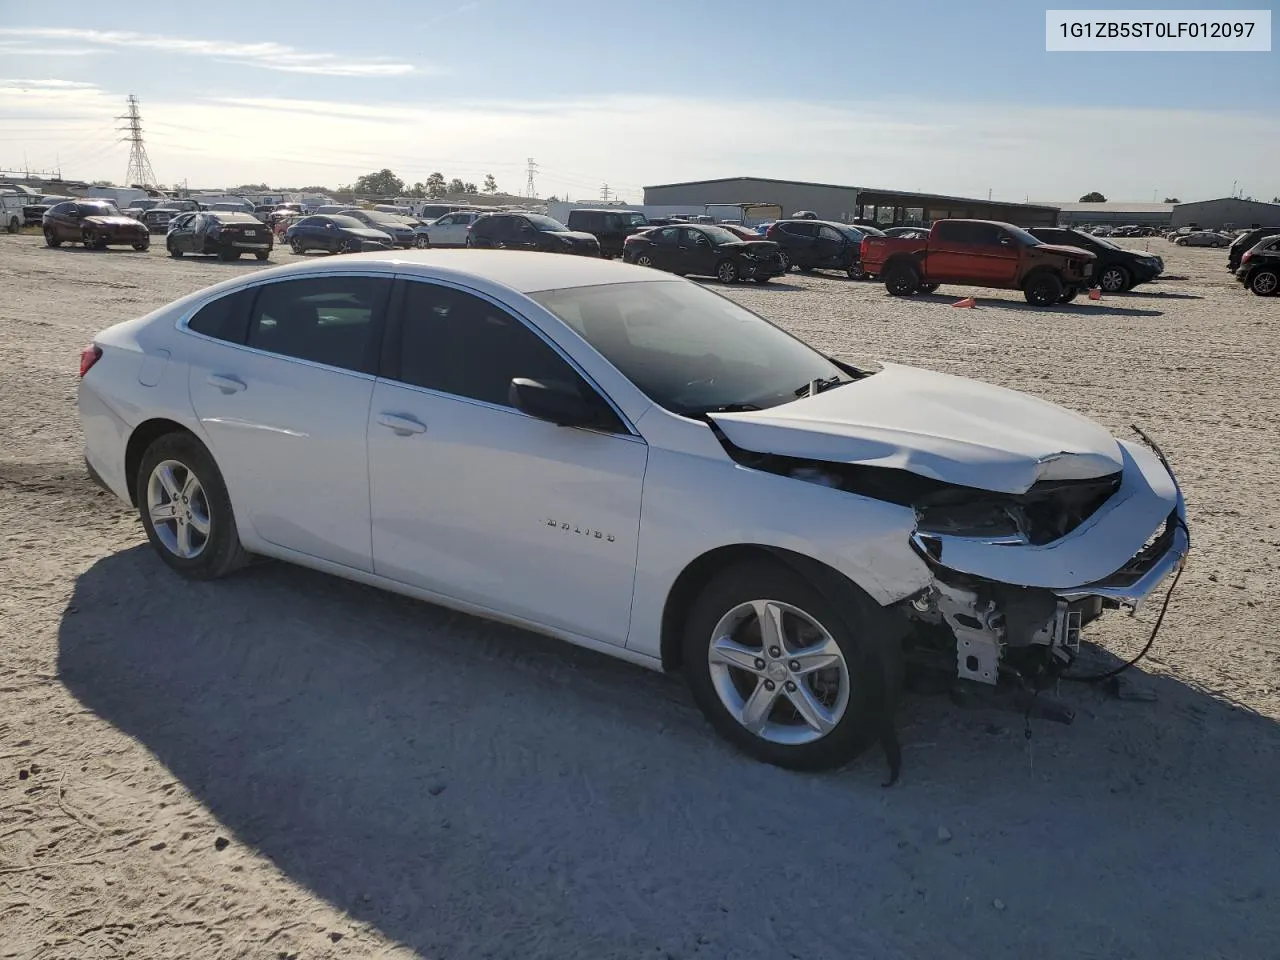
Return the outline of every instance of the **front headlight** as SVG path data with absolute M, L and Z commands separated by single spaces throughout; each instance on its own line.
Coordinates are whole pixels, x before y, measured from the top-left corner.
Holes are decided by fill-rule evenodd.
M 967 503 L 942 503 L 917 506 L 917 528 L 920 532 L 962 537 L 1009 539 L 1024 543 L 1026 539 L 1019 510 L 1011 509 L 1009 505 L 987 501 L 975 501 Z

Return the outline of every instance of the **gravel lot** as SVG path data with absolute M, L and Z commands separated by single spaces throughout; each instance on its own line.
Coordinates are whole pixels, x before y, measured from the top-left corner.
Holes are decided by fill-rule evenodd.
M 1161 441 L 1180 473 L 1191 511 L 1194 554 L 1139 683 L 1157 702 L 1120 701 L 1091 686 L 1063 685 L 1079 716 L 1072 727 L 1034 721 L 1027 741 L 1021 716 L 914 694 L 901 711 L 905 778 L 888 790 L 878 755 L 837 774 L 807 777 L 757 765 L 730 751 L 705 725 L 679 683 L 560 643 L 275 563 L 215 584 L 182 583 L 153 556 L 134 517 L 84 480 L 74 402 L 78 350 L 97 330 L 259 264 L 224 264 L 121 251 L 45 250 L 37 237 L 0 237 L 0 957 L 42 960 L 119 957 L 717 958 L 1090 958 L 1275 956 L 1280 936 L 1280 864 L 1274 827 L 1280 784 L 1280 632 L 1275 619 L 1280 538 L 1280 301 L 1248 296 L 1224 269 L 1225 253 L 1149 242 L 1168 262 L 1168 278 L 1137 293 L 1035 311 L 1016 294 L 980 290 L 977 310 L 951 309 L 963 287 L 908 301 L 889 299 L 881 286 L 816 275 L 731 289 L 733 297 L 847 359 L 885 358 L 988 379 L 1078 408 L 1120 432 L 1136 421 Z M 1104 619 L 1091 637 L 1118 654 L 1137 650 L 1156 612 Z

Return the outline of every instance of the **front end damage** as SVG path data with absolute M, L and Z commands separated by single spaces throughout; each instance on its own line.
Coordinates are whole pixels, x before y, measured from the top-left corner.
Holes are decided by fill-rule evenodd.
M 1072 476 L 1068 465 L 1057 466 L 1054 479 L 1039 480 L 1019 494 L 950 483 L 901 469 L 748 451 L 720 432 L 719 439 L 733 458 L 744 465 L 912 508 L 917 520 L 909 544 L 929 570 L 933 583 L 893 605 L 912 624 L 906 652 L 909 662 L 990 688 L 1004 681 L 1020 691 L 1037 691 L 1060 677 L 1070 677 L 1086 627 L 1109 609 L 1138 609 L 1182 564 L 1191 546 L 1183 497 L 1166 458 L 1140 430 L 1141 442 L 1116 441 L 1114 469 L 1099 476 Z M 1071 719 L 1065 707 L 1054 719 Z

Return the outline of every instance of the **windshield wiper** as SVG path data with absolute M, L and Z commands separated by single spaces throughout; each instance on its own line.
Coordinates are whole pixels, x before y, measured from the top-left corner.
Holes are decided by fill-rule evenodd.
M 813 396 L 825 390 L 849 381 L 843 380 L 838 374 L 831 377 L 815 379 L 795 390 L 793 394 L 797 397 Z
M 708 408 L 704 408 L 701 412 L 705 414 L 712 413 L 721 413 L 744 412 L 758 411 L 762 409 L 760 406 L 754 404 L 741 402 L 723 404 Z

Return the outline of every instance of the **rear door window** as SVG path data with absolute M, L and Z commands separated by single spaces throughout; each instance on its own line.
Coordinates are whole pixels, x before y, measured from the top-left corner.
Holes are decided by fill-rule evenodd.
M 187 326 L 190 331 L 217 339 L 239 344 L 244 342 L 248 319 L 248 307 L 253 298 L 254 290 L 250 288 L 231 293 L 213 300 L 197 310 L 189 320 Z
M 267 352 L 353 371 L 371 373 L 376 369 L 376 358 L 391 281 L 387 277 L 337 276 L 289 280 L 260 286 L 249 316 L 247 345 Z

